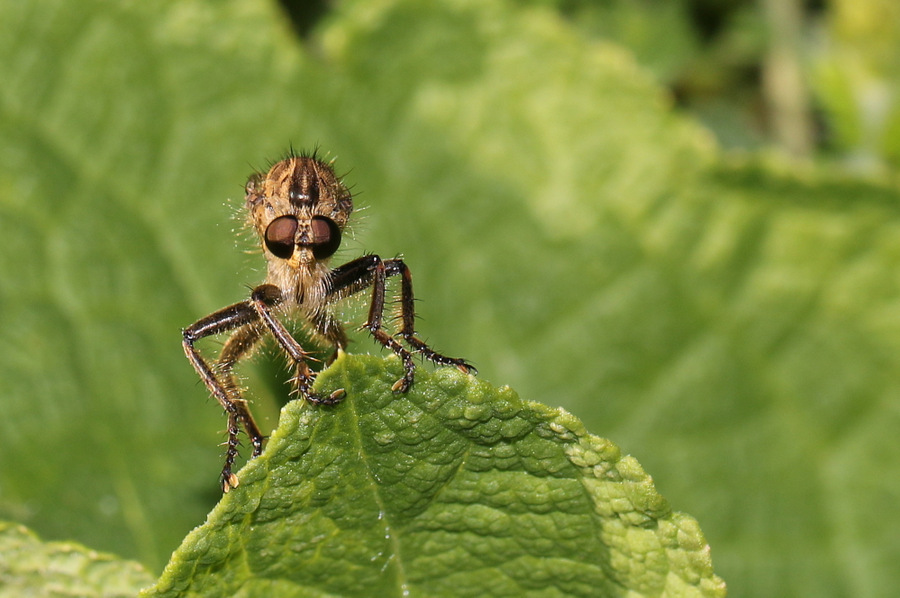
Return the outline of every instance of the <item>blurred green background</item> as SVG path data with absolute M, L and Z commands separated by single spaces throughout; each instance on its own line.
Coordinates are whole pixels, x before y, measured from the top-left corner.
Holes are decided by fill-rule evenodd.
M 712 547 L 713 562 L 734 596 L 889 596 L 900 583 L 900 445 L 900 188 L 900 5 L 890 0 L 774 1 L 359 1 L 283 4 L 260 0 L 184 1 L 171 4 L 0 0 L 0 518 L 28 524 L 48 539 L 72 539 L 143 562 L 154 572 L 217 500 L 223 417 L 182 356 L 179 329 L 244 295 L 263 273 L 236 218 L 246 176 L 288 149 L 320 147 L 357 193 L 357 224 L 338 261 L 366 252 L 404 256 L 414 273 L 422 334 L 441 351 L 473 360 L 485 380 L 513 386 L 524 398 L 565 407 L 640 460 L 674 508 L 696 516 Z M 264 431 L 275 427 L 287 377 L 281 361 L 263 356 L 245 370 Z M 360 336 L 355 351 L 378 352 L 374 343 Z

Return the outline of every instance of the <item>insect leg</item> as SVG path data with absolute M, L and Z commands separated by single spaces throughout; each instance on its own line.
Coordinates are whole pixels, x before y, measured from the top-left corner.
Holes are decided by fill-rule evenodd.
M 387 276 L 401 275 L 401 329 L 397 334 L 417 352 L 430 361 L 439 365 L 454 366 L 466 373 L 477 374 L 477 370 L 470 364 L 463 359 L 449 357 L 435 351 L 417 336 L 415 332 L 415 303 L 412 284 L 412 276 L 410 270 L 400 258 L 384 260 L 385 269 Z
M 252 458 L 261 454 L 265 438 L 260 431 L 253 418 L 246 400 L 242 397 L 233 375 L 233 367 L 240 359 L 249 354 L 262 336 L 262 330 L 257 323 L 252 323 L 236 330 L 229 338 L 222 350 L 215 366 L 217 377 L 229 393 L 236 409 L 238 419 L 242 421 L 253 446 Z M 229 440 L 229 451 L 232 450 L 230 435 Z
M 237 342 L 228 353 L 234 358 L 225 370 L 228 375 L 228 382 L 223 383 L 193 345 L 200 339 L 241 328 L 258 320 L 258 315 L 249 302 L 242 302 L 222 309 L 201 319 L 183 330 L 183 346 L 185 354 L 207 388 L 228 414 L 228 437 L 225 463 L 221 476 L 223 491 L 227 492 L 238 485 L 237 477 L 232 473 L 231 469 L 237 453 L 238 435 L 242 424 L 253 442 L 255 455 L 257 445 L 261 446 L 262 437 L 244 401 L 240 397 L 235 385 L 230 379 L 230 368 L 236 358 L 246 350 L 238 352 L 236 348 L 242 343 Z
M 250 304 L 266 327 L 272 334 L 278 343 L 294 362 L 297 368 L 297 374 L 294 380 L 298 391 L 308 402 L 315 404 L 336 404 L 344 397 L 345 393 L 341 388 L 324 397 L 316 394 L 311 389 L 316 375 L 309 368 L 305 361 L 311 357 L 303 349 L 286 328 L 271 312 L 271 308 L 281 302 L 281 291 L 272 284 L 264 284 L 255 288 L 251 294 Z
M 404 363 L 404 376 L 391 387 L 394 392 L 406 392 L 413 381 L 415 365 L 410 352 L 382 328 L 385 297 L 386 275 L 385 263 L 378 255 L 366 255 L 347 263 L 331 272 L 328 294 L 329 298 L 340 299 L 372 286 L 372 297 L 367 321 L 363 326 L 378 342 L 398 355 Z
M 336 358 L 339 351 L 345 350 L 349 342 L 343 326 L 332 314 L 325 310 L 322 310 L 312 316 L 310 320 L 313 327 L 316 333 L 323 338 L 335 348 L 335 352 L 328 360 L 329 365 Z
M 476 368 L 462 359 L 448 357 L 433 350 L 415 334 L 415 323 L 414 300 L 411 272 L 400 258 L 382 260 L 378 255 L 368 255 L 356 259 L 332 271 L 330 281 L 328 296 L 338 299 L 348 296 L 372 286 L 372 296 L 368 319 L 363 328 L 369 331 L 376 340 L 399 356 L 404 363 L 404 376 L 393 385 L 392 389 L 396 392 L 406 392 L 413 382 L 415 366 L 409 351 L 383 329 L 386 282 L 387 277 L 401 275 L 401 329 L 397 334 L 415 351 L 427 359 L 439 365 L 452 365 L 467 373 L 477 374 Z

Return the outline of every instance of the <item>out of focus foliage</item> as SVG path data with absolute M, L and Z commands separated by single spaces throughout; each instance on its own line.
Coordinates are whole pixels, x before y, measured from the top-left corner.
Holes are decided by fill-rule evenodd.
M 722 0 L 551 0 L 550 4 L 570 17 L 588 36 L 610 40 L 631 48 L 640 62 L 673 91 L 679 103 L 713 130 L 725 148 L 778 148 L 792 154 L 837 161 L 848 169 L 866 174 L 892 172 L 900 165 L 900 3 L 893 0 Z M 779 123 L 785 119 L 801 130 L 793 134 L 807 140 L 797 148 L 782 139 Z M 781 91 L 794 100 L 798 114 L 787 113 L 776 97 Z M 787 83 L 782 73 L 789 72 Z
M 731 596 L 893 597 L 900 582 L 900 443 L 900 189 L 897 183 L 897 10 L 894 0 L 806 4 L 781 0 L 750 2 L 499 0 L 325 0 L 291 9 L 273 0 L 184 0 L 174 3 L 43 0 L 0 2 L 0 469 L 0 518 L 27 525 L 49 542 L 69 540 L 137 561 L 154 574 L 221 497 L 216 480 L 224 418 L 181 354 L 179 328 L 240 299 L 263 277 L 259 255 L 242 256 L 229 216 L 240 204 L 245 177 L 293 144 L 332 157 L 363 208 L 338 260 L 370 252 L 404 256 L 414 272 L 422 334 L 440 350 L 473 360 L 483 381 L 514 387 L 524 400 L 564 407 L 638 460 L 673 506 L 697 518 Z M 288 390 L 284 365 L 264 351 L 242 372 L 261 427 L 273 431 Z M 353 353 L 379 352 L 377 344 L 358 334 Z

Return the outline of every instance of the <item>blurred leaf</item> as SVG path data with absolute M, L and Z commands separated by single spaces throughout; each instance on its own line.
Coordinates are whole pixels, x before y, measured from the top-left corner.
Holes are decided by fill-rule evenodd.
M 810 74 L 811 85 L 821 105 L 829 134 L 828 144 L 855 167 L 865 172 L 879 172 L 890 166 L 895 170 L 900 164 L 900 127 L 896 126 L 896 116 L 900 111 L 900 4 L 889 0 L 832 0 L 831 9 L 825 19 L 825 44 L 821 40 L 813 46 Z
M 867 69 L 884 77 L 894 79 L 900 75 L 900 60 L 898 60 L 897 51 L 900 44 L 900 5 L 890 0 L 832 0 L 828 23 L 831 32 L 839 43 L 863 60 Z
M 527 399 L 562 405 L 639 459 L 674 507 L 697 517 L 712 547 L 717 570 L 739 595 L 891 596 L 900 582 L 900 552 L 898 411 L 900 355 L 900 194 L 897 189 L 759 162 L 725 164 L 707 132 L 671 110 L 671 102 L 623 49 L 589 42 L 553 14 L 498 1 L 419 2 L 395 0 L 342 3 L 300 44 L 273 6 L 258 1 L 105 4 L 41 0 L 0 5 L 0 367 L 0 450 L 0 516 L 26 523 L 48 538 L 72 538 L 160 569 L 170 553 L 216 502 L 222 417 L 182 356 L 178 329 L 242 296 L 262 278 L 258 255 L 242 257 L 234 242 L 227 197 L 239 204 L 245 175 L 293 145 L 331 151 L 364 208 L 340 260 L 368 251 L 390 256 L 402 252 L 414 275 L 421 331 L 438 349 L 473 360 L 485 380 L 512 385 Z M 274 427 L 287 373 L 263 359 L 263 369 L 246 371 L 265 432 Z M 372 342 L 359 337 L 354 352 L 373 351 Z
M 94 597 L 110 598 L 133 596 L 142 588 L 150 585 L 154 580 L 142 566 L 134 562 L 120 560 L 110 555 L 98 553 L 76 544 L 59 542 L 41 542 L 36 535 L 23 526 L 0 521 L 0 598 L 19 598 L 27 596 L 34 598 L 78 596 L 85 598 Z
M 662 84 L 671 84 L 682 75 L 687 64 L 696 57 L 699 50 L 699 37 L 693 29 L 690 17 L 691 3 L 685 0 L 531 0 L 528 4 L 553 6 L 576 27 L 589 36 L 605 39 L 621 45 L 633 51 L 638 61 L 652 72 Z
M 343 356 L 321 376 L 318 385 L 324 394 L 342 387 L 348 398 L 335 408 L 310 408 L 300 401 L 288 404 L 265 452 L 240 472 L 241 485 L 227 494 L 202 527 L 193 531 L 174 555 L 159 584 L 144 596 L 326 595 L 405 596 L 513 596 L 553 594 L 571 596 L 724 596 L 724 584 L 712 574 L 709 549 L 694 519 L 672 510 L 634 459 L 622 456 L 615 444 L 587 433 L 581 423 L 565 411 L 522 401 L 508 388 L 498 389 L 449 368 L 431 374 L 419 373 L 414 389 L 403 396 L 391 392 L 391 385 L 403 373 L 399 360 Z

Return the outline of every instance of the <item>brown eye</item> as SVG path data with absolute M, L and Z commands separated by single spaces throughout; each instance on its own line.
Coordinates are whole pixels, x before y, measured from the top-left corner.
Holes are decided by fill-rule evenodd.
M 340 229 L 334 221 L 326 217 L 320 216 L 316 216 L 312 218 L 311 224 L 313 241 L 313 253 L 316 259 L 323 259 L 329 257 L 335 253 L 340 245 L 341 241 L 341 234 Z
M 267 228 L 264 237 L 265 244 L 269 251 L 277 257 L 284 259 L 290 258 L 293 253 L 295 235 L 298 228 L 298 222 L 293 216 L 282 216 L 272 221 Z

